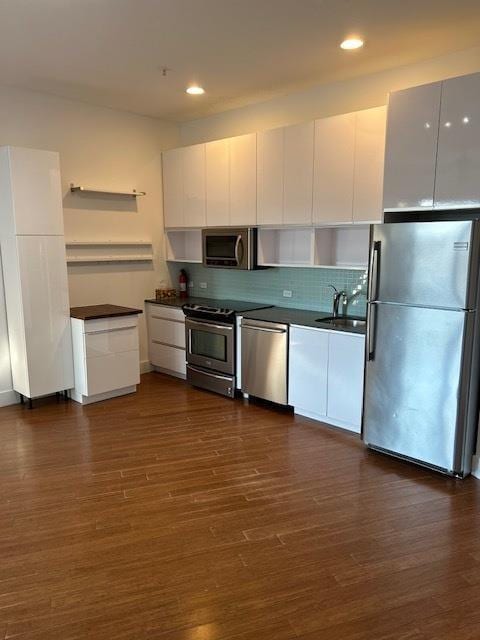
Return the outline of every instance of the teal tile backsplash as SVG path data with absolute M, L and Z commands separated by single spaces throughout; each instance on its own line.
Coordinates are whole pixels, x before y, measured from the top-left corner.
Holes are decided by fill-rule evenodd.
M 332 284 L 339 290 L 344 290 L 350 299 L 347 308 L 348 315 L 364 316 L 366 312 L 366 271 L 360 270 L 309 268 L 273 268 L 251 271 L 206 268 L 199 264 L 183 263 L 168 263 L 173 286 L 178 283 L 178 275 L 181 268 L 185 269 L 193 286 L 189 288 L 189 295 L 213 298 L 220 298 L 262 302 L 279 306 L 316 310 L 329 312 L 332 308 L 332 290 L 328 285 Z M 292 290 L 292 298 L 283 297 L 283 290 Z M 207 288 L 201 288 L 199 283 L 207 283 Z

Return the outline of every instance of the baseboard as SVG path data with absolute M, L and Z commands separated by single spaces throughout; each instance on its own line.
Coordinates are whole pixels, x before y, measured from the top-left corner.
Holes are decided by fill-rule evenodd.
M 20 403 L 19 395 L 13 390 L 0 391 L 0 407 L 8 406 L 11 405 Z
M 360 429 L 358 426 L 354 425 L 338 420 L 332 418 L 328 416 L 323 416 L 301 408 L 299 407 L 294 407 L 294 413 L 317 421 L 352 432 L 358 434 L 360 433 Z
M 472 475 L 477 478 L 480 479 L 480 454 L 478 454 L 473 456 L 472 465 Z
M 126 387 L 119 389 L 102 393 L 97 394 L 90 396 L 85 396 L 76 392 L 74 388 L 70 392 L 70 397 L 75 401 L 81 404 L 85 405 L 103 401 L 129 394 L 135 393 L 137 388 L 135 384 L 132 386 Z
M 142 374 L 151 372 L 154 370 L 152 365 L 151 364 L 148 360 L 145 360 L 140 362 L 140 373 Z

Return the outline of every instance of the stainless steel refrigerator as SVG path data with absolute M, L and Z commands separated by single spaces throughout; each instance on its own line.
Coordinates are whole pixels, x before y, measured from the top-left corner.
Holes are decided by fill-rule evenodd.
M 479 221 L 401 222 L 373 226 L 371 234 L 369 275 L 367 347 L 363 425 L 362 432 L 365 443 L 371 448 L 427 466 L 452 475 L 463 476 L 470 472 L 478 417 L 479 356 L 478 301 L 480 234 Z

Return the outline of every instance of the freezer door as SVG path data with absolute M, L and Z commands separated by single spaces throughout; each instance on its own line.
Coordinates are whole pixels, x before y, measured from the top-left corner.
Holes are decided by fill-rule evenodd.
M 471 221 L 442 222 L 422 222 L 392 223 L 374 226 L 371 247 L 369 299 L 430 307 L 437 307 L 463 309 L 475 307 L 476 284 L 469 285 L 469 280 L 476 278 L 476 270 L 469 266 L 478 263 L 478 227 Z M 470 269 L 475 276 L 469 277 Z
M 363 439 L 367 444 L 450 471 L 455 470 L 455 444 L 462 441 L 461 434 L 457 434 L 457 417 L 462 414 L 462 404 L 466 399 L 461 380 L 467 378 L 462 375 L 462 349 L 465 329 L 473 325 L 475 313 L 471 312 L 431 309 L 379 303 L 373 303 L 368 306 L 371 320 L 369 353 L 366 369 L 364 406 Z

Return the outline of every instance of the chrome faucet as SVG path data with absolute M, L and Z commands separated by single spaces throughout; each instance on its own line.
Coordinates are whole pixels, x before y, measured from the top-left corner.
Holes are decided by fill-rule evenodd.
M 333 301 L 333 317 L 335 318 L 339 317 L 340 313 L 339 314 L 340 301 L 342 304 L 341 315 L 344 315 L 345 309 L 348 301 L 346 291 L 340 291 L 333 285 L 327 285 L 334 290 Z

